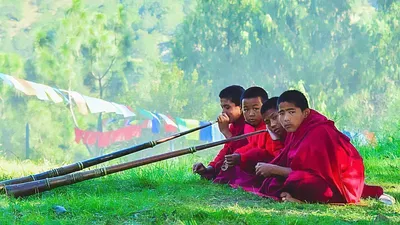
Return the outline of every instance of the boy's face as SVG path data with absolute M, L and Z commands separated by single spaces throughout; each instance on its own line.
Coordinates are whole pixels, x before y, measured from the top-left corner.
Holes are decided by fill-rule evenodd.
M 242 113 L 241 110 L 240 106 L 236 106 L 231 100 L 225 98 L 221 98 L 220 100 L 220 104 L 222 109 L 222 113 L 224 113 L 228 115 L 230 124 L 231 123 L 234 122 L 239 119 Z
M 269 130 L 276 134 L 277 136 L 282 137 L 285 131 L 281 124 L 279 120 L 279 117 L 278 110 L 274 109 L 269 109 L 262 115 L 263 117 L 263 119 L 268 129 Z
M 260 111 L 262 104 L 261 98 L 260 97 L 256 97 L 254 98 L 244 98 L 242 101 L 242 109 L 244 117 L 247 123 L 248 123 L 253 126 L 257 126 L 261 123 L 263 119 Z
M 279 116 L 279 120 L 284 129 L 288 132 L 295 132 L 301 124 L 303 121 L 308 115 L 310 111 L 309 109 L 305 109 L 303 112 L 299 107 L 296 107 L 293 103 L 285 102 L 281 102 L 279 105 L 279 112 L 278 110 Z

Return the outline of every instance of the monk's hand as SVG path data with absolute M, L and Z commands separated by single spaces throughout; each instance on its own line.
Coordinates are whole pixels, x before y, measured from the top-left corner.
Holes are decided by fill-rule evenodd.
M 260 176 L 269 177 L 273 175 L 276 168 L 276 165 L 268 163 L 257 163 L 256 168 L 255 166 L 256 171 L 256 175 Z
M 229 169 L 230 168 L 240 164 L 241 158 L 240 154 L 234 153 L 235 154 L 227 155 L 225 157 L 226 164 L 228 165 Z
M 195 163 L 193 166 L 193 173 L 198 173 L 196 174 L 202 175 L 206 173 L 207 171 L 206 167 L 201 163 Z
M 226 137 L 224 138 L 230 138 L 232 135 L 230 131 L 229 130 L 229 118 L 227 114 L 225 113 L 221 113 L 218 117 L 217 119 L 220 132 Z

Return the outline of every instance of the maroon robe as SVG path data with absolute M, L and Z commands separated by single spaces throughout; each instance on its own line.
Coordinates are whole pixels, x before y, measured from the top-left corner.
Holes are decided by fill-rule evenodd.
M 329 120 L 318 112 L 311 110 L 310 115 L 306 118 L 295 132 L 288 134 L 283 152 L 276 158 L 271 163 L 284 167 L 290 167 L 292 171 L 287 178 L 277 176 L 266 178 L 260 188 L 255 192 L 260 195 L 280 199 L 281 192 L 287 192 L 291 194 L 293 198 L 308 202 L 339 203 L 355 203 L 359 202 L 363 191 L 364 183 L 364 168 L 362 159 L 358 152 L 350 142 L 349 138 L 336 129 L 333 122 Z M 245 187 L 246 190 L 252 191 L 249 187 Z
M 283 152 L 275 159 L 270 163 L 285 167 L 290 167 L 292 171 L 287 178 L 277 176 L 275 177 L 265 178 L 244 172 L 239 166 L 231 169 L 225 172 L 224 179 L 220 179 L 218 183 L 228 183 L 233 187 L 241 187 L 245 190 L 255 193 L 261 196 L 269 197 L 279 201 L 281 192 L 289 192 L 293 197 L 306 202 L 339 203 L 357 203 L 361 197 L 364 198 L 370 197 L 377 198 L 383 194 L 383 189 L 378 186 L 371 186 L 364 184 L 364 169 L 362 159 L 358 152 L 351 144 L 348 138 L 335 128 L 333 122 L 328 120 L 316 111 L 312 110 L 310 115 L 303 122 L 296 132 L 288 134 Z

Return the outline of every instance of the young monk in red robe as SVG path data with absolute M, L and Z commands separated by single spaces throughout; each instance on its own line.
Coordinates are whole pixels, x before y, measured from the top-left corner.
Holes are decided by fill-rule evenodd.
M 244 153 L 246 165 L 245 169 L 239 165 L 224 172 L 221 172 L 214 182 L 219 183 L 227 183 L 234 187 L 240 186 L 243 187 L 250 187 L 252 188 L 259 187 L 264 179 L 255 175 L 255 167 L 258 162 L 268 162 L 277 155 L 283 147 L 283 143 L 286 135 L 286 132 L 281 125 L 278 119 L 278 112 L 276 108 L 278 97 L 273 97 L 263 103 L 261 110 L 262 118 L 268 130 L 268 133 L 260 134 L 258 141 L 262 144 L 258 144 L 257 148 L 253 148 Z
M 240 186 L 245 190 L 264 196 L 272 197 L 277 200 L 300 202 L 304 201 L 313 202 L 355 202 L 354 198 L 360 195 L 360 186 L 363 179 L 363 167 L 361 159 L 357 151 L 348 141 L 347 137 L 338 132 L 331 121 L 315 111 L 308 109 L 308 102 L 300 92 L 290 91 L 288 96 L 280 98 L 284 102 L 293 98 L 298 100 L 293 103 L 301 106 L 300 111 L 305 113 L 299 126 L 299 114 L 296 120 L 296 105 L 292 111 L 286 110 L 290 119 L 282 122 L 289 133 L 285 143 L 298 149 L 286 148 L 271 164 L 265 163 L 259 163 L 256 167 L 257 176 L 245 172 L 236 167 L 229 183 L 234 187 Z M 272 98 L 262 105 L 263 117 L 268 129 L 273 131 L 281 140 L 285 139 L 286 133 L 278 119 L 283 117 L 277 117 L 277 98 Z M 392 196 L 383 193 L 383 189 L 378 186 L 371 186 L 363 184 L 362 198 L 372 197 L 377 198 L 385 204 L 394 204 L 395 200 Z M 329 139 L 336 135 L 339 143 L 331 144 L 332 140 L 324 144 L 314 142 Z M 320 135 L 318 141 L 308 140 L 307 133 Z M 338 169 L 340 170 L 339 181 L 331 182 L 335 179 L 328 176 L 337 173 Z M 327 162 L 325 155 L 334 156 L 332 162 Z M 341 184 L 343 188 L 339 191 L 335 184 Z M 325 152 L 312 152 L 325 148 Z M 328 137 L 324 137 L 329 132 L 334 132 Z M 281 110 L 285 110 L 284 103 Z M 320 165 L 321 161 L 327 165 Z M 261 177 L 270 177 L 265 180 Z M 301 143 L 303 137 L 305 142 Z M 299 128 L 294 131 L 294 127 Z M 342 196 L 342 192 L 347 193 Z M 298 162 L 302 160 L 303 164 Z
M 279 140 L 283 143 L 286 137 L 287 132 L 286 131 L 282 126 L 279 120 L 279 116 L 277 108 L 278 97 L 272 97 L 267 101 L 263 103 L 261 110 L 264 122 L 273 140 Z
M 355 203 L 359 202 L 363 191 L 364 183 L 364 168 L 362 158 L 346 136 L 337 130 L 334 123 L 316 111 L 309 109 L 307 100 L 301 92 L 292 90 L 283 93 L 278 99 L 279 115 L 280 122 L 288 133 L 285 143 L 285 147 L 282 153 L 270 163 L 258 163 L 256 167 L 256 174 L 262 176 L 267 177 L 263 182 L 261 186 L 256 192 L 259 195 L 271 197 L 277 200 L 299 202 L 342 203 Z
M 258 145 L 257 147 L 246 151 L 243 155 L 242 160 L 244 157 L 248 167 L 254 167 L 259 162 L 269 162 L 279 154 L 284 147 L 283 143 L 286 136 L 286 132 L 279 122 L 278 116 L 278 112 L 276 108 L 278 97 L 274 97 L 264 102 L 261 108 L 261 115 L 268 132 L 261 135 L 259 135 Z M 238 149 L 235 153 L 240 153 L 246 147 L 241 147 L 243 148 Z
M 248 133 L 260 130 L 264 130 L 267 128 L 263 122 L 261 111 L 262 103 L 268 99 L 268 94 L 263 88 L 259 87 L 250 87 L 243 93 L 242 98 L 242 109 L 244 116 L 246 122 L 245 133 Z M 256 148 L 265 148 L 266 141 L 272 141 L 268 133 L 258 134 L 259 135 L 250 136 L 248 139 L 249 143 L 241 148 L 236 149 L 234 153 L 229 155 L 225 155 L 226 165 L 229 168 L 239 165 L 244 170 L 249 171 L 254 171 L 254 166 L 247 158 L 249 150 Z
M 217 120 L 220 131 L 226 138 L 237 136 L 244 134 L 245 121 L 240 107 L 241 97 L 244 91 L 243 87 L 237 85 L 233 85 L 227 87 L 221 91 L 219 95 L 221 108 L 222 108 L 222 113 L 219 115 Z M 249 142 L 245 139 L 227 143 L 226 143 L 214 159 L 214 160 L 209 163 L 206 168 L 202 163 L 197 163 L 193 165 L 193 172 L 198 174 L 207 179 L 213 179 L 219 173 L 221 166 L 225 159 L 225 155 L 233 154 L 233 151 L 247 144 Z

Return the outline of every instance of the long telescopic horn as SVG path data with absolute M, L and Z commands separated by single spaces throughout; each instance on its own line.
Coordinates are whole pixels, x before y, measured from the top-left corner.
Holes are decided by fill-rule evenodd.
M 202 150 L 219 145 L 229 142 L 245 138 L 249 136 L 258 134 L 267 131 L 265 130 L 260 130 L 254 132 L 211 143 L 201 145 L 158 155 L 149 157 L 142 159 L 120 164 L 96 169 L 88 171 L 84 171 L 51 178 L 44 179 L 20 184 L 7 185 L 2 189 L 8 196 L 21 197 L 27 196 L 39 193 L 63 186 L 72 184 L 91 179 L 104 176 L 133 168 L 152 163 L 176 157 Z
M 53 177 L 60 176 L 81 170 L 91 166 L 99 164 L 108 161 L 130 154 L 149 148 L 151 148 L 157 145 L 174 139 L 193 132 L 209 126 L 217 122 L 215 120 L 211 123 L 207 124 L 185 131 L 169 136 L 169 137 L 153 141 L 130 147 L 117 151 L 104 155 L 86 160 L 54 169 L 37 174 L 9 180 L 1 181 L 0 184 L 0 190 L 6 185 L 23 183 Z

